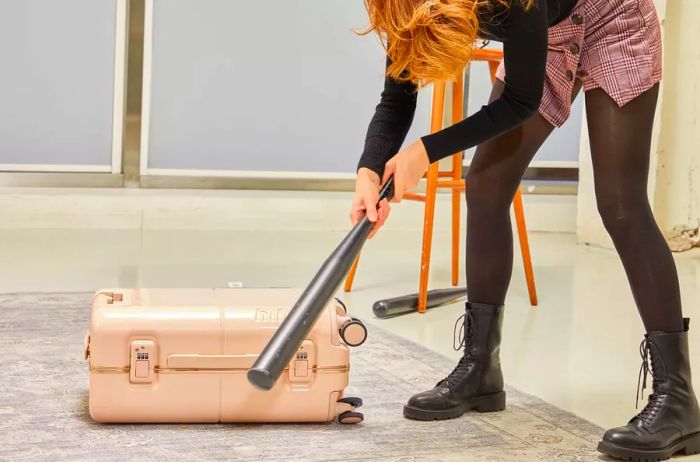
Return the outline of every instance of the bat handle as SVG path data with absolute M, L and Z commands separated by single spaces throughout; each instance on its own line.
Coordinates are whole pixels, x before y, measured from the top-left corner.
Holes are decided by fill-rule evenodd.
M 380 202 L 385 199 L 390 200 L 394 197 L 394 175 L 391 175 L 386 182 L 382 187 L 379 193 L 379 197 L 377 205 L 378 207 Z M 370 222 L 368 215 L 367 216 L 366 212 L 362 219 L 356 224 L 356 228 L 358 229 L 360 234 L 364 234 L 365 238 L 370 232 L 374 225 L 374 222 Z
M 394 175 L 392 174 L 387 180 L 380 191 L 379 196 L 379 202 L 385 199 L 390 200 L 394 197 Z

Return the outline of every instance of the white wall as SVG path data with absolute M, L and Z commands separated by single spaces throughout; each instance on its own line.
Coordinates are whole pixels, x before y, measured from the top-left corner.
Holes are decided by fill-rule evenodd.
M 663 105 L 661 115 L 661 135 L 658 153 L 658 162 L 654 200 L 656 217 L 663 229 L 670 229 L 676 226 L 696 228 L 700 219 L 700 52 L 698 46 L 700 42 L 700 0 L 673 0 L 667 3 L 665 24 L 666 52 L 666 73 Z
M 653 137 L 649 183 L 649 196 L 657 220 L 664 232 L 678 226 L 696 228 L 700 219 L 700 124 L 700 53 L 697 46 L 700 41 L 700 2 L 696 0 L 655 0 L 664 35 L 664 79 L 662 83 Z M 580 182 L 578 204 L 577 234 L 580 242 L 599 246 L 612 247 L 612 243 L 604 229 L 596 209 L 593 187 L 593 180 L 586 124 L 584 116 L 581 144 Z

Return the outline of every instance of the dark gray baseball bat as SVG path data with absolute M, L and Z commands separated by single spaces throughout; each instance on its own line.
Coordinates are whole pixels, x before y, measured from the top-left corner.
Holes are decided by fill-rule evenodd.
M 387 318 L 415 312 L 418 307 L 418 294 L 411 294 L 380 300 L 374 303 L 373 308 L 373 313 L 380 318 Z M 428 291 L 427 304 L 428 309 L 432 308 L 455 301 L 461 298 L 466 297 L 467 291 L 465 287 L 458 288 L 438 289 Z
M 346 275 L 372 230 L 373 224 L 365 215 L 327 258 L 263 350 L 247 374 L 248 381 L 255 387 L 262 390 L 271 390 L 297 351 L 327 304 L 336 292 L 338 286 Z M 380 190 L 379 201 L 392 198 L 394 182 L 392 175 Z

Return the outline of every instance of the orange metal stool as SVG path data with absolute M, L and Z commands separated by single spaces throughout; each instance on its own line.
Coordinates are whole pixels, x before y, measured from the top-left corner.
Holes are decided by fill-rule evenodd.
M 437 188 L 450 188 L 452 193 L 452 285 L 457 286 L 459 277 L 461 193 L 465 188 L 462 169 L 463 161 L 461 152 L 452 156 L 452 169 L 441 171 L 437 162 L 430 165 L 425 176 L 427 181 L 426 194 L 404 193 L 404 199 L 425 202 L 422 254 L 421 258 L 418 311 L 422 313 L 426 311 L 430 263 Z M 525 273 L 531 305 L 536 306 L 538 302 L 522 200 L 521 188 L 518 188 L 513 201 L 514 210 Z M 445 82 L 434 83 L 431 117 L 431 134 L 442 129 L 445 94 Z M 496 80 L 496 72 L 503 55 L 499 50 L 478 49 L 473 56 L 473 61 L 484 61 L 488 63 L 492 82 Z M 463 108 L 464 90 L 463 79 L 461 75 L 452 85 L 453 92 L 452 103 L 453 124 L 463 120 Z M 347 293 L 351 291 L 359 260 L 358 255 L 346 279 L 344 288 Z

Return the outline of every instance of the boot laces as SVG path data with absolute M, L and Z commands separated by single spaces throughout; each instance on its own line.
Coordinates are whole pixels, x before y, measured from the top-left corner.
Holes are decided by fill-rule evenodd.
M 644 391 L 647 387 L 647 376 L 650 374 L 653 380 L 654 376 L 654 360 L 653 355 L 650 354 L 651 346 L 649 340 L 645 338 L 640 344 L 639 350 L 642 361 L 639 372 L 636 397 L 635 408 L 638 408 L 640 396 L 643 398 Z M 649 366 L 651 361 L 651 367 Z
M 642 421 L 645 426 L 652 423 L 658 412 L 661 409 L 663 398 L 653 393 L 649 395 L 649 400 L 647 404 L 644 408 L 635 418 Z
M 474 334 L 474 328 L 475 321 L 471 310 L 467 310 L 466 313 L 459 317 L 455 323 L 453 331 L 453 347 L 455 351 L 459 351 L 464 347 L 464 353 L 457 365 L 444 381 L 448 384 L 455 382 L 466 374 L 471 364 L 473 353 L 472 347 L 473 345 L 472 339 Z
M 647 376 L 649 375 L 653 378 L 652 387 L 655 391 L 656 379 L 654 373 L 655 369 L 654 360 L 654 356 L 651 352 L 651 342 L 645 338 L 640 345 L 640 355 L 642 359 L 642 363 L 639 370 L 636 399 L 635 408 L 638 408 L 640 396 L 643 398 L 644 391 L 647 386 Z M 650 393 L 648 402 L 640 413 L 636 417 L 646 424 L 650 423 L 660 408 L 663 399 L 656 393 Z

